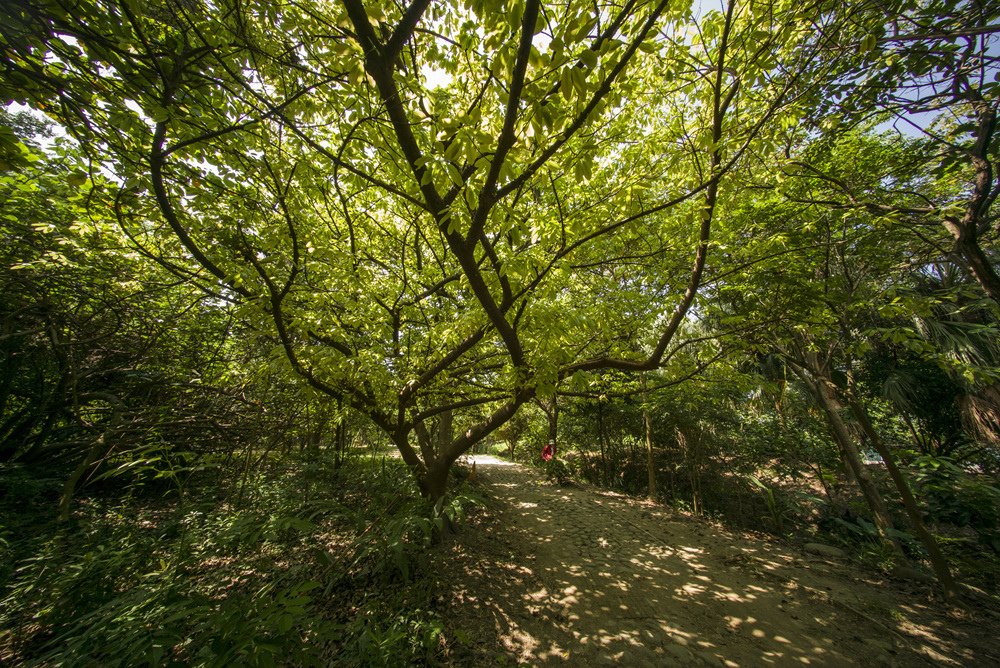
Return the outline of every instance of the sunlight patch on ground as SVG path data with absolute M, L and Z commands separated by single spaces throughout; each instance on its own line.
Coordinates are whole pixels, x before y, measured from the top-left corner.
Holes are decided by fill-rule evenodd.
M 479 467 L 483 466 L 512 467 L 520 466 L 512 461 L 504 460 L 492 455 L 473 455 L 468 457 L 470 465 L 474 462 Z
M 750 603 L 758 599 L 757 597 L 751 594 L 741 595 L 733 591 L 716 591 L 713 595 L 714 599 L 738 603 Z
M 706 592 L 706 588 L 702 586 L 691 583 L 686 583 L 680 587 L 675 589 L 675 593 L 680 595 L 695 596 L 702 594 Z

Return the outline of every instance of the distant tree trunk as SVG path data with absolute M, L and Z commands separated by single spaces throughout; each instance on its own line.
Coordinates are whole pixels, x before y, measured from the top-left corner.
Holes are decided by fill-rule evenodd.
M 689 484 L 691 488 L 692 510 L 694 514 L 701 515 L 700 475 L 698 470 L 697 455 L 683 431 L 679 428 L 675 428 L 675 432 L 678 444 L 683 454 L 685 466 L 688 476 Z
M 814 465 L 807 463 L 808 466 L 816 476 L 824 491 L 825 496 L 831 505 L 835 505 L 836 501 L 833 491 L 824 476 L 822 465 L 818 463 Z
M 343 411 L 343 398 L 337 397 L 337 423 L 335 431 L 334 456 L 334 468 L 339 469 L 343 465 L 346 451 L 347 432 L 346 425 L 346 417 Z
M 638 456 L 637 450 L 637 446 L 638 440 L 634 438 L 625 438 L 629 448 L 628 457 L 628 462 L 629 466 L 636 464 Z M 622 475 L 622 480 L 624 483 L 624 475 Z
M 121 401 L 114 395 L 102 393 L 100 397 L 113 405 L 113 412 L 109 426 L 96 437 L 84 457 L 65 482 L 60 500 L 57 518 L 59 522 L 66 522 L 69 518 L 72 499 L 83 476 L 97 464 L 101 458 L 107 456 L 114 444 L 113 436 L 111 446 L 107 443 L 109 430 L 113 429 L 121 422 L 122 406 Z
M 853 396 L 849 403 L 853 414 L 871 443 L 882 458 L 888 472 L 899 493 L 914 532 L 925 548 L 938 581 L 949 596 L 956 592 L 956 584 L 948 564 L 935 539 L 923 523 L 919 508 L 910 488 L 895 461 L 892 453 L 875 430 L 867 412 Z
M 657 497 L 657 491 L 656 474 L 654 462 L 651 421 L 648 409 L 648 394 L 646 390 L 646 379 L 644 374 L 642 379 L 643 391 L 643 410 L 642 412 L 645 430 L 645 437 L 647 461 L 648 493 L 648 498 L 654 501 Z
M 606 435 L 604 419 L 604 407 L 603 403 L 598 403 L 598 425 L 601 468 L 601 472 L 600 481 L 603 487 L 607 485 Z
M 304 410 L 305 416 L 304 420 L 306 427 L 306 431 L 301 437 L 299 447 L 300 452 L 304 451 L 311 445 L 315 431 L 313 428 L 311 411 L 309 403 L 306 403 Z
M 307 405 L 307 416 L 311 412 L 311 417 L 306 419 L 310 427 L 307 434 L 303 449 L 307 448 L 312 451 L 318 451 L 322 442 L 330 420 L 330 411 L 328 405 L 324 404 L 312 412 Z
M 335 439 L 334 468 L 337 469 L 341 468 L 344 462 L 346 451 L 347 433 L 345 421 L 343 417 L 341 417 L 335 429 Z
M 655 500 L 658 494 L 655 468 L 651 426 L 651 422 L 648 410 L 644 410 L 643 415 L 645 426 L 645 430 L 647 457 L 648 491 L 648 499 Z
M 701 475 L 702 445 L 704 432 L 700 430 L 697 437 L 694 441 L 694 447 L 692 448 L 693 482 L 693 486 L 694 492 L 693 496 L 696 507 L 696 514 L 700 515 L 703 514 L 703 496 L 701 490 Z
M 676 500 L 677 496 L 676 466 L 672 461 L 668 467 L 669 483 L 669 498 L 672 500 Z

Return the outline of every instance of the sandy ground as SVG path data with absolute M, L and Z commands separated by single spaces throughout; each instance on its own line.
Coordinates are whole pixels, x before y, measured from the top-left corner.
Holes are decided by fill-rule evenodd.
M 1000 618 L 993 612 L 949 607 L 920 584 L 891 582 L 846 561 L 808 555 L 794 546 L 724 530 L 708 522 L 680 515 L 654 504 L 584 486 L 563 487 L 545 481 L 531 469 L 481 454 L 473 458 L 482 488 L 493 501 L 447 545 L 441 570 L 452 587 L 443 600 L 455 665 L 690 666 L 830 665 L 903 666 L 913 665 L 1000 666 Z

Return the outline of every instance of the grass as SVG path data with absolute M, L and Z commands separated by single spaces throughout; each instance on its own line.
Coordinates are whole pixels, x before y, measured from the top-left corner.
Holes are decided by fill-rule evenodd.
M 442 623 L 435 609 L 438 584 L 429 566 L 427 549 L 444 523 L 417 494 L 399 460 L 356 459 L 338 471 L 324 455 L 275 459 L 238 490 L 221 470 L 189 485 L 183 497 L 136 488 L 124 495 L 108 491 L 80 499 L 70 524 L 56 525 L 53 494 L 23 470 L 0 470 L 0 562 L 0 663 L 67 666 L 164 665 L 177 664 L 207 666 L 296 664 L 306 665 L 381 666 L 435 664 L 443 654 Z M 38 493 L 31 498 L 11 493 L 34 484 Z M 446 509 L 453 517 L 462 511 L 460 500 Z

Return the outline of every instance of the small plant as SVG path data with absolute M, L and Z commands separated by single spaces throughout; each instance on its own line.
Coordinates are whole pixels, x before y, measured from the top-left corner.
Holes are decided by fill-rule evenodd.
M 439 652 L 444 626 L 437 614 L 421 609 L 386 619 L 374 610 L 364 610 L 348 628 L 355 639 L 350 652 L 353 656 L 343 663 L 353 666 L 389 667 L 434 664 Z
M 757 477 L 753 475 L 748 475 L 747 478 L 755 487 L 763 492 L 766 504 L 776 531 L 779 533 L 784 533 L 785 527 L 785 517 L 788 511 L 783 503 L 779 503 L 772 487 L 765 484 Z

